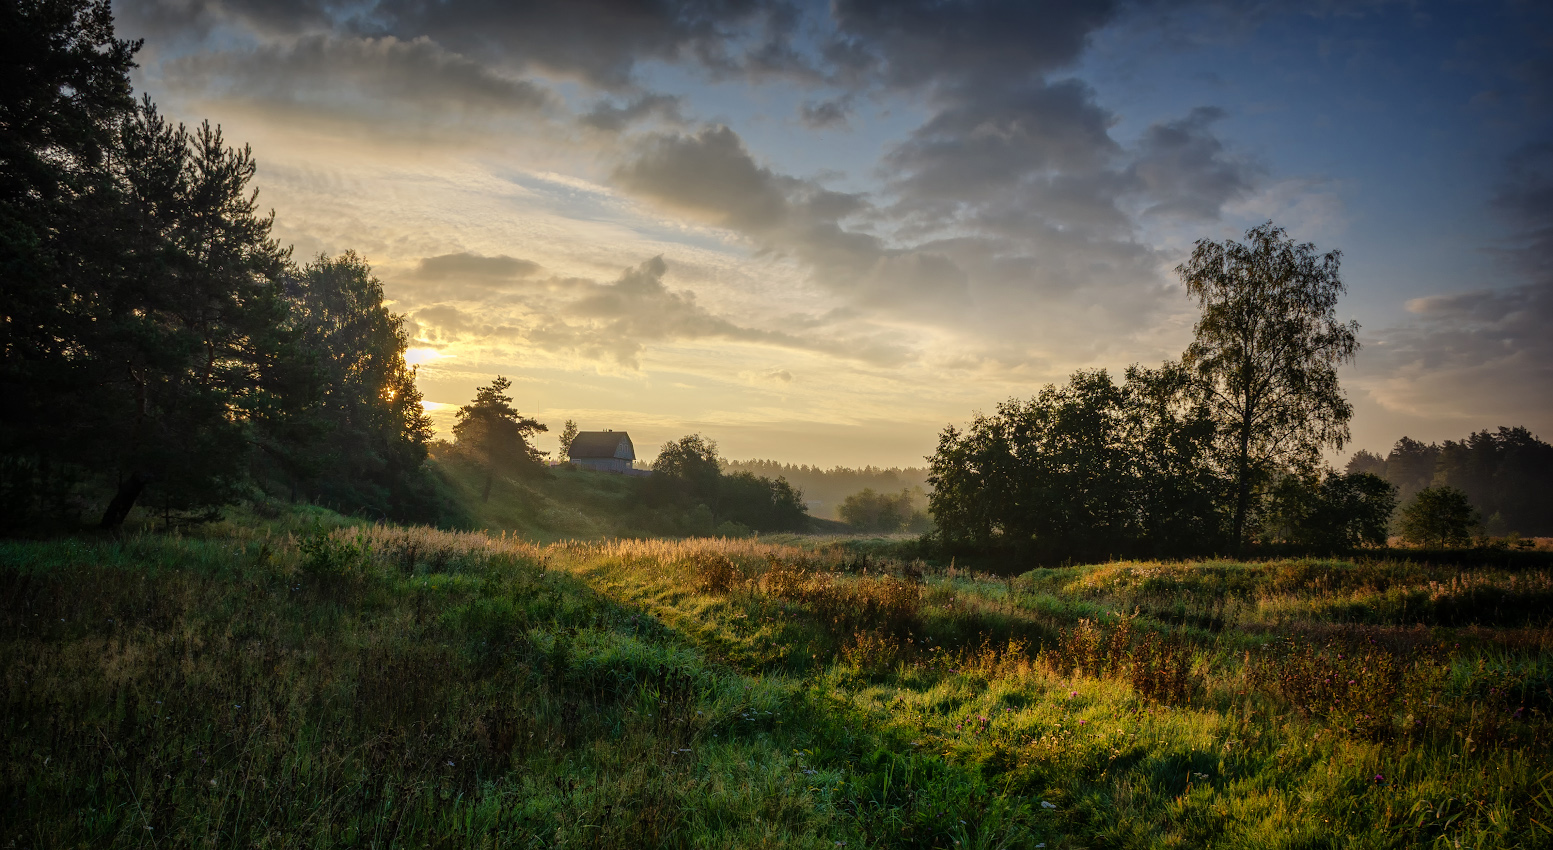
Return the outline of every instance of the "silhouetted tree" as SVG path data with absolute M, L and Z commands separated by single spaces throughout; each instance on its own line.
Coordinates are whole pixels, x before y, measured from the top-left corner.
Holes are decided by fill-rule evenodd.
M 485 472 L 482 500 L 488 502 L 495 475 L 499 472 L 515 472 L 530 474 L 541 472 L 545 454 L 532 446 L 530 439 L 534 433 L 548 431 L 547 427 L 534 419 L 521 416 L 511 405 L 513 399 L 504 393 L 512 384 L 506 377 L 497 376 L 489 386 L 480 388 L 471 404 L 460 407 L 453 430 L 456 445 L 462 454 L 482 466 Z
M 746 472 L 721 476 L 718 486 L 719 519 L 740 524 L 756 531 L 801 531 L 807 527 L 809 518 L 803 502 L 803 494 L 788 483 L 785 478 L 770 479 Z
M 275 468 L 293 493 L 300 491 L 347 510 L 365 509 L 396 518 L 435 521 L 440 510 L 423 467 L 431 432 L 413 370 L 403 359 L 409 341 L 402 317 L 385 308 L 382 286 L 365 260 L 350 251 L 334 258 L 321 255 L 286 282 L 289 312 L 281 330 L 284 341 L 275 359 L 265 361 L 260 383 L 271 391 L 273 403 L 254 412 L 267 469 Z
M 1379 476 L 1366 472 L 1328 473 L 1324 476 L 1308 475 L 1287 475 L 1271 490 L 1266 520 L 1267 538 L 1336 551 L 1364 546 L 1384 546 L 1387 541 L 1389 524 L 1396 507 L 1396 488 Z
M 1210 545 L 1218 535 L 1219 518 L 1214 497 L 1223 489 L 1207 462 L 1214 430 L 1203 409 L 1185 392 L 1188 382 L 1177 366 L 1157 370 L 1129 369 L 1126 383 L 1118 386 L 1105 371 L 1077 372 L 1065 387 L 1049 386 L 1028 402 L 1011 400 L 1000 405 L 995 416 L 978 415 L 964 432 L 947 427 L 930 462 L 934 490 L 929 503 L 940 539 L 951 547 L 1011 549 L 1050 559 L 1126 553 L 1161 553 Z
M 1428 444 L 1406 437 L 1399 439 L 1384 461 L 1365 451 L 1356 454 L 1347 467 L 1351 470 L 1362 468 L 1383 476 L 1399 489 L 1399 501 L 1406 503 L 1424 489 L 1433 486 L 1451 486 L 1465 492 L 1470 503 L 1484 515 L 1493 518 L 1491 533 L 1515 532 L 1537 536 L 1553 534 L 1553 445 L 1543 442 L 1524 427 L 1501 427 L 1477 432 L 1460 441 L 1446 441 L 1442 444 Z
M 1402 511 L 1400 528 L 1403 539 L 1424 546 L 1448 547 L 1464 545 L 1469 541 L 1472 528 L 1479 523 L 1479 515 L 1470 504 L 1465 493 L 1453 487 L 1442 486 L 1423 489 Z
M 569 450 L 579 431 L 575 421 L 569 419 L 566 420 L 562 431 L 559 436 L 559 452 L 558 457 L 563 460 L 569 458 Z
M 1335 304 L 1345 289 L 1339 275 L 1340 251 L 1318 255 L 1313 244 L 1295 242 L 1269 221 L 1246 232 L 1246 242 L 1199 240 L 1190 259 L 1175 269 L 1191 294 L 1197 297 L 1203 312 L 1183 361 L 1195 377 L 1220 431 L 1220 457 L 1235 484 L 1231 515 L 1231 538 L 1237 548 L 1245 537 L 1257 489 L 1285 468 L 1312 469 L 1326 446 L 1341 448 L 1347 439 L 1352 408 L 1338 386 L 1336 367 L 1352 360 L 1358 348 L 1356 323 L 1343 324 L 1335 319 Z
M 703 437 L 699 434 L 692 434 L 662 445 L 652 465 L 653 475 L 648 480 L 649 493 L 658 501 L 676 501 L 686 505 L 696 503 L 705 504 L 715 521 L 718 514 L 718 493 L 721 476 L 721 462 L 715 441 Z

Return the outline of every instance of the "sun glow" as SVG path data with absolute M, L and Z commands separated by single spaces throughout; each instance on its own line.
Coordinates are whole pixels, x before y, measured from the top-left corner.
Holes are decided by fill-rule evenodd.
M 440 360 L 453 358 L 455 355 L 444 354 L 433 348 L 410 348 L 405 351 L 404 359 L 407 364 L 413 366 L 422 365 Z

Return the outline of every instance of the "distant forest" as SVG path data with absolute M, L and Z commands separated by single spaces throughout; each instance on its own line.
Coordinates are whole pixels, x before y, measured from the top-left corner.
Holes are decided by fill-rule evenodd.
M 743 472 L 773 479 L 783 478 L 802 493 L 812 515 L 829 519 L 840 519 L 839 509 L 845 499 L 867 488 L 882 493 L 896 494 L 903 490 L 921 490 L 923 495 L 918 497 L 925 507 L 929 472 L 925 467 L 888 467 L 867 466 L 856 468 L 837 466 L 828 469 L 818 466 L 752 459 L 743 461 L 725 461 L 723 470 L 729 474 Z
M 1403 436 L 1384 458 L 1369 451 L 1358 451 L 1346 465 L 1349 473 L 1371 473 L 1385 479 L 1397 488 L 1399 501 L 1405 504 L 1427 488 L 1446 486 L 1462 491 L 1481 515 L 1484 533 L 1499 537 L 1513 532 L 1525 536 L 1553 536 L 1553 445 L 1543 442 L 1522 426 L 1479 431 L 1459 441 L 1448 440 L 1441 444 L 1428 444 Z

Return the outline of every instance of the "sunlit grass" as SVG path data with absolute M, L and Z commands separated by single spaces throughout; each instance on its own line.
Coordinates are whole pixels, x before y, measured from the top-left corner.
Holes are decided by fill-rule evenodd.
M 0 544 L 0 659 L 4 672 L 2 840 L 21 846 L 105 845 L 774 846 L 1067 847 L 1547 846 L 1552 815 L 1548 574 L 1337 561 L 1122 563 L 1039 571 L 1012 579 L 863 556 L 845 541 L 731 539 L 555 541 L 343 523 L 317 513 L 234 523 L 190 537 L 146 536 Z

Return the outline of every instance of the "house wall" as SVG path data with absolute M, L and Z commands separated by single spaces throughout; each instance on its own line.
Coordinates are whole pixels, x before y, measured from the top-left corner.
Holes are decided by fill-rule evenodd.
M 624 473 L 631 471 L 631 462 L 620 458 L 578 458 L 571 461 L 575 465 L 582 468 L 597 471 Z

